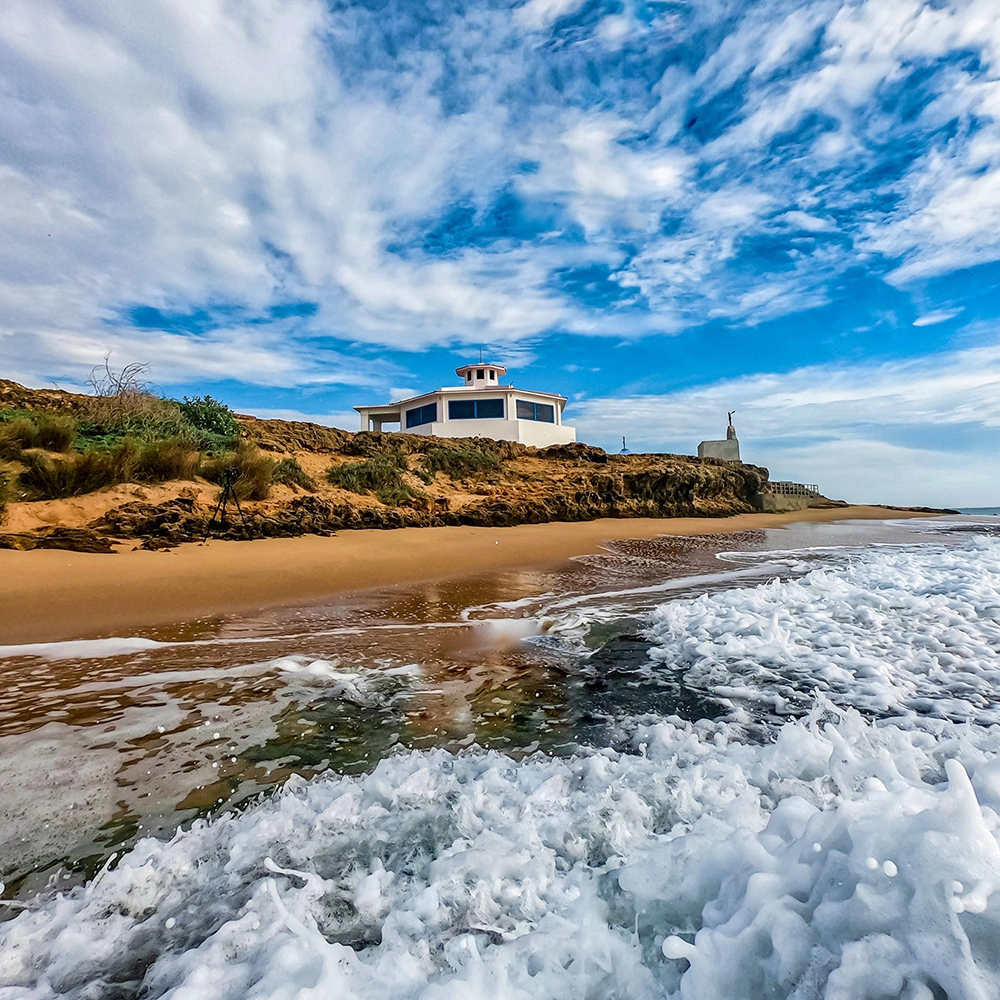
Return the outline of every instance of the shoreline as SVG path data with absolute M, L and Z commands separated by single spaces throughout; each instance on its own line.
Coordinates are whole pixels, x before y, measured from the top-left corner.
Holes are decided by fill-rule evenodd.
M 524 524 L 500 529 L 464 526 L 342 531 L 331 537 L 305 536 L 244 542 L 215 540 L 165 551 L 123 550 L 112 556 L 55 550 L 29 551 L 0 550 L 0 644 L 8 645 L 103 637 L 193 620 L 309 602 L 327 597 L 410 583 L 457 578 L 493 569 L 552 564 L 595 551 L 607 540 L 675 535 L 726 534 L 743 530 L 773 528 L 796 522 L 824 522 L 941 516 L 936 513 L 859 505 L 835 508 L 813 508 L 781 514 L 744 514 L 721 518 L 646 518 Z

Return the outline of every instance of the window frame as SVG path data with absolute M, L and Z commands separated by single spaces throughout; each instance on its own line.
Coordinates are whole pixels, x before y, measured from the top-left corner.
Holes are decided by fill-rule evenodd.
M 438 418 L 437 413 L 438 409 L 436 400 L 432 402 L 418 407 L 409 408 L 405 412 L 405 425 L 406 429 L 410 429 L 414 427 L 424 426 L 431 423 L 437 422 Z M 428 411 L 432 414 L 428 419 L 427 415 Z M 419 415 L 415 417 L 411 419 L 411 415 Z

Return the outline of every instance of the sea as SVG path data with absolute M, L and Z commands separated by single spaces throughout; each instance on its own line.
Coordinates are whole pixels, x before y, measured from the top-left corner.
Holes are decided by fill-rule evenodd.
M 789 998 L 938 1000 L 1000 997 L 1000 509 L 921 519 L 798 524 L 776 529 L 616 542 L 564 564 L 401 586 L 255 614 L 192 621 L 135 635 L 0 647 L 0 1000 L 295 998 L 571 1000 Z

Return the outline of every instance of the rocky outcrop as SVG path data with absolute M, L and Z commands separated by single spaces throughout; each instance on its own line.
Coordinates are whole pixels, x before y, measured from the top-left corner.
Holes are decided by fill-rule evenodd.
M 95 518 L 93 507 L 75 545 L 111 552 L 110 544 L 96 539 L 120 539 L 156 549 L 212 537 L 239 539 L 325 534 L 344 529 L 466 525 L 493 527 L 554 521 L 579 521 L 605 517 L 725 516 L 757 510 L 769 476 L 766 469 L 739 463 L 669 454 L 617 455 L 580 442 L 537 449 L 516 443 L 479 438 L 445 439 L 401 433 L 349 432 L 305 422 L 240 417 L 243 435 L 251 444 L 277 458 L 295 459 L 311 493 L 295 496 L 290 486 L 275 487 L 269 500 L 244 505 L 245 522 L 231 506 L 225 524 L 211 520 L 217 489 L 202 479 L 188 489 L 172 483 L 182 495 L 157 503 L 142 497 L 127 502 L 109 501 Z M 92 397 L 51 390 L 32 390 L 0 380 L 0 407 L 80 412 Z M 396 478 L 391 489 L 366 484 L 359 475 L 326 477 L 332 465 L 388 471 Z M 1 544 L 33 547 L 75 544 L 42 529 Z
M 114 554 L 114 540 L 92 529 L 58 526 L 31 533 L 25 532 L 0 534 L 0 548 L 18 550 L 53 549 L 92 553 Z
M 218 517 L 212 522 L 213 508 L 182 496 L 157 505 L 134 500 L 114 508 L 89 524 L 89 529 L 115 538 L 140 540 L 144 548 L 159 549 L 210 537 L 233 539 L 291 537 L 307 534 L 327 535 L 343 529 L 385 529 L 465 524 L 486 527 L 504 527 L 518 524 L 590 520 L 601 517 L 721 516 L 751 511 L 766 470 L 723 463 L 714 466 L 677 456 L 643 456 L 648 467 L 636 469 L 619 456 L 606 456 L 603 463 L 592 455 L 580 455 L 570 470 L 559 457 L 549 456 L 557 476 L 545 476 L 545 470 L 528 476 L 499 476 L 488 484 L 489 495 L 452 510 L 446 498 L 418 500 L 396 507 L 361 498 L 336 502 L 308 494 L 280 504 L 244 505 L 244 518 L 230 505 L 224 525 Z

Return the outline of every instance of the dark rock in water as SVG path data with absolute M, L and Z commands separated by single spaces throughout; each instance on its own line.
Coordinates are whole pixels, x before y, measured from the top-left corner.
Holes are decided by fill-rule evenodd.
M 654 644 L 638 634 L 618 636 L 608 641 L 587 660 L 571 685 L 571 699 L 582 707 L 577 719 L 583 741 L 602 746 L 613 740 L 614 724 L 623 718 L 648 715 L 677 716 L 688 721 L 719 718 L 727 711 L 720 703 L 685 685 L 682 672 L 651 661 L 648 653 Z
M 0 548 L 23 550 L 42 549 L 55 549 L 90 553 L 115 554 L 112 540 L 88 528 L 55 527 L 35 533 L 16 533 L 0 535 Z

